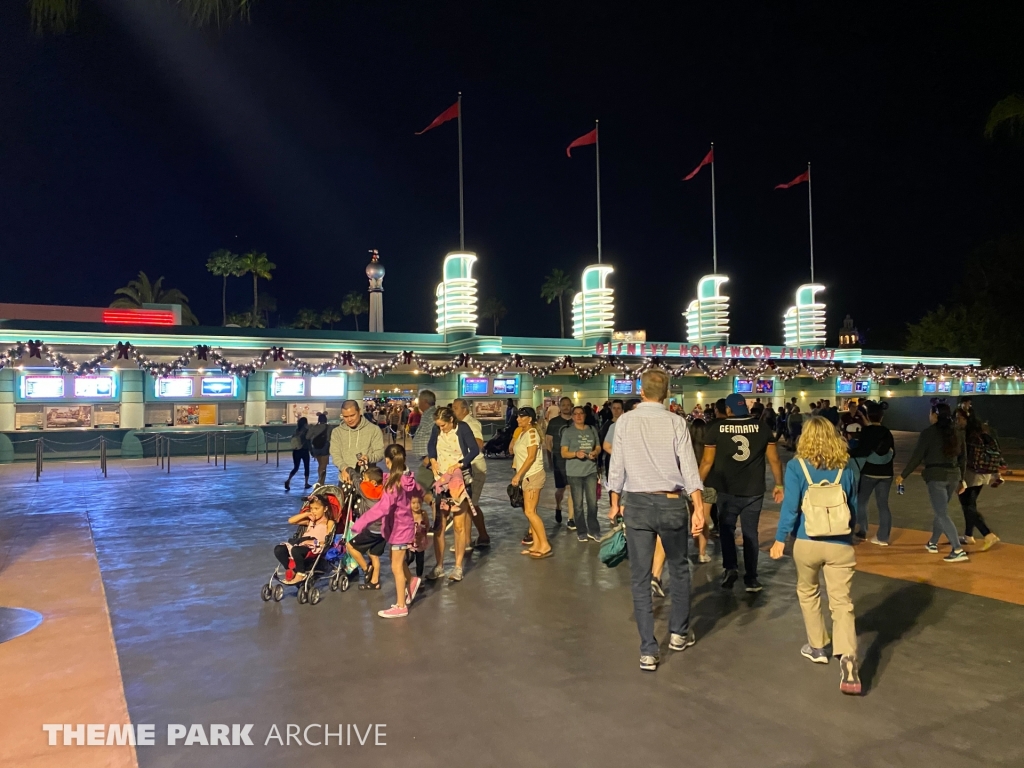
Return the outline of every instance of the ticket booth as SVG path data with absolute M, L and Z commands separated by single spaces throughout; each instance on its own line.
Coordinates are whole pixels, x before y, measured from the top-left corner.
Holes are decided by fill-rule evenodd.
M 144 421 L 146 427 L 172 426 L 181 428 L 224 425 L 237 426 L 244 425 L 245 384 L 241 377 L 228 374 L 185 371 L 179 374 L 163 377 L 147 377 L 145 388 L 145 410 Z
M 274 371 L 267 379 L 266 423 L 271 424 L 296 424 L 299 418 L 305 417 L 310 424 L 316 423 L 318 412 L 326 413 L 329 421 L 340 422 L 342 404 L 347 399 L 348 389 L 347 373 L 331 372 L 316 376 L 303 374 L 297 371 Z
M 61 374 L 48 369 L 18 371 L 15 386 L 15 430 L 30 430 L 114 428 L 120 425 L 120 377 L 117 371 L 107 370 L 88 375 Z

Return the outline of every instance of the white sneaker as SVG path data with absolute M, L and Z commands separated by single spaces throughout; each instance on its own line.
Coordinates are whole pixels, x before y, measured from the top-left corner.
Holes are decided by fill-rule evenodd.
M 889 546 L 889 542 L 880 540 L 875 536 L 870 540 L 872 544 L 880 546 L 885 547 Z
M 658 656 L 650 655 L 641 655 L 640 660 L 640 668 L 644 671 L 656 671 L 660 660 Z
M 433 581 L 441 578 L 446 574 L 442 565 L 437 565 L 434 569 L 427 574 L 426 579 Z
M 673 651 L 680 652 L 696 643 L 694 632 L 690 629 L 685 635 L 673 633 L 670 636 L 669 648 Z
M 712 557 L 706 553 L 698 556 L 698 562 L 703 564 L 705 563 L 709 563 L 712 561 Z

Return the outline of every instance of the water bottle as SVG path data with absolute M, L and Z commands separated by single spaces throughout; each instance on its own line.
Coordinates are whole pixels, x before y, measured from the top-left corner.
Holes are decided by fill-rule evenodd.
M 903 483 L 902 482 L 897 485 L 897 494 L 902 496 L 905 492 L 905 487 Z

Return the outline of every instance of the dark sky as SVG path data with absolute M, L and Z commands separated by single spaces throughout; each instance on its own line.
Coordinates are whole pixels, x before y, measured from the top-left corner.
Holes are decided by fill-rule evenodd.
M 432 331 L 433 292 L 444 253 L 459 246 L 455 123 L 414 137 L 463 90 L 467 247 L 478 252 L 481 295 L 499 295 L 510 309 L 501 331 L 511 335 L 557 335 L 557 312 L 538 297 L 543 276 L 555 266 L 577 274 L 595 254 L 594 148 L 580 148 L 567 160 L 564 147 L 600 119 L 605 262 L 615 265 L 619 329 L 647 328 L 649 340 L 683 340 L 682 312 L 711 263 L 710 179 L 705 171 L 686 185 L 680 181 L 715 141 L 720 268 L 731 277 L 734 341 L 780 343 L 782 313 L 808 272 L 807 188 L 772 191 L 813 163 L 817 278 L 826 284 L 831 342 L 844 314 L 851 312 L 872 347 L 891 346 L 905 323 L 953 295 L 966 254 L 988 239 L 1024 229 L 1024 146 L 982 138 L 987 111 L 997 100 L 1024 87 L 1024 4 L 972 2 L 944 4 L 797 4 L 591 3 L 371 2 L 258 0 L 250 23 L 197 32 L 167 7 L 123 0 L 83 0 L 78 27 L 63 36 L 36 37 L 23 2 L 0 4 L 0 301 L 105 305 L 140 268 L 185 291 L 201 321 L 219 323 L 220 280 L 205 273 L 205 257 L 216 248 L 265 250 L 279 266 L 269 287 L 287 322 L 300 307 L 337 305 L 348 290 L 365 289 L 366 250 L 377 247 L 387 268 L 385 322 L 388 330 Z M 251 283 L 235 280 L 228 300 L 236 310 L 251 304 Z

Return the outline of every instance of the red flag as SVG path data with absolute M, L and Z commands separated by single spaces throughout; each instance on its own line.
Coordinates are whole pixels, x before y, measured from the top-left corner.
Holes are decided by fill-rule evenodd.
M 591 131 L 575 140 L 568 146 L 566 151 L 568 157 L 571 157 L 571 149 L 576 147 L 588 145 L 596 144 L 598 136 L 597 131 L 597 127 Z
M 788 183 L 781 184 L 776 186 L 775 189 L 787 189 L 802 183 L 809 181 L 809 170 L 807 170 Z
M 698 173 L 700 169 L 706 165 L 713 163 L 714 159 L 713 154 L 713 148 L 712 148 L 694 170 L 683 179 L 683 181 L 689 181 Z
M 434 119 L 434 121 L 421 131 L 418 132 L 414 135 L 420 135 L 448 121 L 459 117 L 459 103 L 458 101 Z

